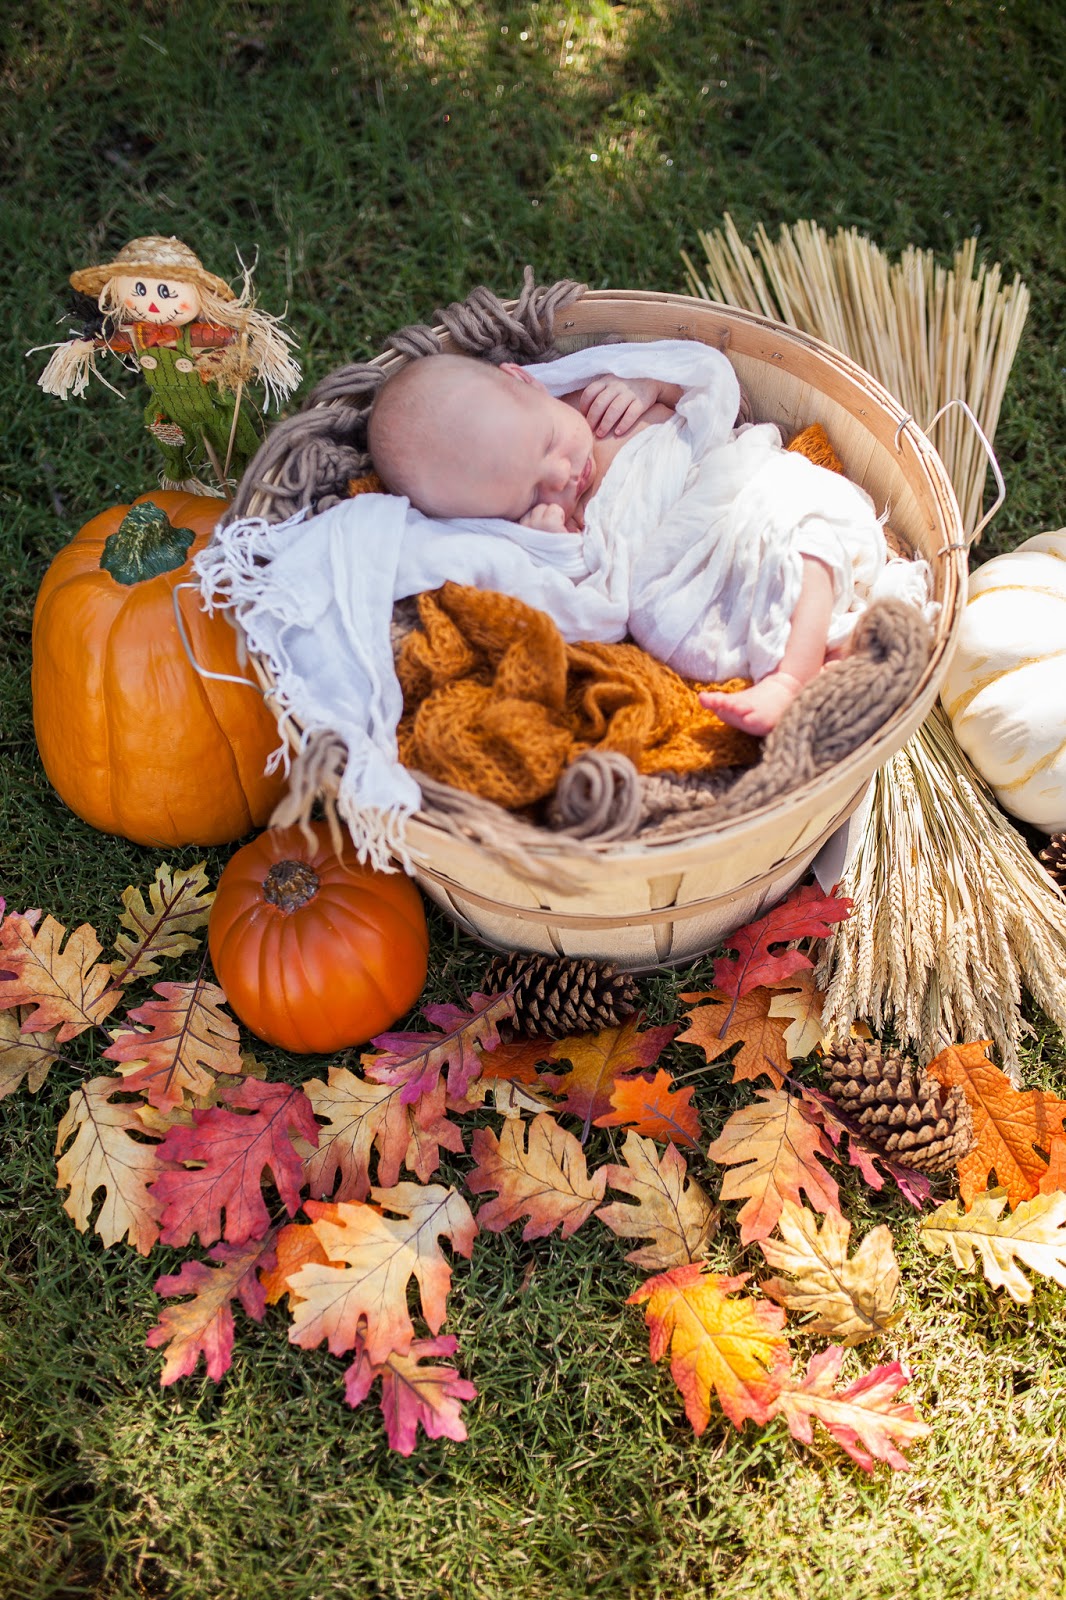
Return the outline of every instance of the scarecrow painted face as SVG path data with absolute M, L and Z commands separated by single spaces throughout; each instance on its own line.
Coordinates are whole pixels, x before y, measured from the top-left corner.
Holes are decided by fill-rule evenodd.
M 176 326 L 183 326 L 193 321 L 200 311 L 200 299 L 197 287 L 180 279 L 170 279 L 144 274 L 117 277 L 114 281 L 113 291 L 123 310 L 131 321 Z

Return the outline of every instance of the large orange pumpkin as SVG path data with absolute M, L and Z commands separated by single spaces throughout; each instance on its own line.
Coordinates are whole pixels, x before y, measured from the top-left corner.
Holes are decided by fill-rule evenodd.
M 207 941 L 216 976 L 235 1014 L 260 1038 L 294 1053 L 324 1053 L 363 1042 L 393 1024 L 417 999 L 425 982 L 429 940 L 420 892 L 403 873 L 384 873 L 359 863 L 353 848 L 336 855 L 325 823 L 311 823 L 311 840 L 297 827 L 269 830 L 237 851 L 221 873 L 209 921 Z
M 35 732 L 45 772 L 66 805 L 94 827 L 149 846 L 220 845 L 264 825 L 283 791 L 283 777 L 263 775 L 267 758 L 280 742 L 275 722 L 256 689 L 202 678 L 192 667 L 181 643 L 173 609 L 173 589 L 190 578 L 189 560 L 208 541 L 227 501 L 177 492 L 154 491 L 129 505 L 114 506 L 90 521 L 55 558 L 42 581 L 34 613 L 32 687 Z M 223 617 L 205 615 L 191 590 L 178 597 L 196 661 L 213 672 L 239 674 L 236 633 Z

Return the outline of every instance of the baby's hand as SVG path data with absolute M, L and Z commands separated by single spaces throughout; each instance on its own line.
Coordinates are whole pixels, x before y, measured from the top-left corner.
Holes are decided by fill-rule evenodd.
M 612 433 L 617 436 L 624 436 L 657 401 L 661 386 L 657 381 L 649 379 L 634 379 L 626 381 L 610 376 L 591 381 L 580 394 L 579 407 L 597 437 L 605 437 Z
M 531 529 L 553 533 L 561 533 L 569 531 L 566 522 L 566 514 L 563 506 L 558 504 L 538 503 L 520 519 L 520 525 Z

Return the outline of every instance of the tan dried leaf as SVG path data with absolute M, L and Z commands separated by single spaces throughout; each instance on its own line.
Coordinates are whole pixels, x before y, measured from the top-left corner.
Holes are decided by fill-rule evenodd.
M 121 930 L 114 942 L 119 955 L 111 964 L 111 972 L 121 985 L 157 973 L 164 958 L 176 957 L 196 948 L 201 941 L 192 935 L 206 926 L 215 894 L 208 884 L 204 863 L 200 862 L 191 868 L 175 872 L 166 862 L 158 867 L 154 881 L 148 887 L 148 905 L 141 889 L 130 885 L 122 894 L 124 910 L 119 920 Z
M 70 1189 L 63 1206 L 81 1232 L 87 1229 L 96 1192 L 103 1190 L 103 1202 L 94 1228 L 107 1247 L 125 1237 L 134 1248 L 146 1256 L 158 1238 L 162 1206 L 149 1189 L 162 1172 L 157 1145 L 141 1142 L 133 1136 L 144 1132 L 135 1103 L 112 1101 L 113 1094 L 127 1090 L 124 1079 L 102 1075 L 89 1081 L 73 1093 L 57 1132 L 56 1153 L 63 1151 L 57 1166 L 57 1187 Z
M 803 1332 L 823 1334 L 848 1347 L 885 1333 L 898 1318 L 891 1313 L 900 1278 L 889 1229 L 883 1225 L 871 1229 L 849 1260 L 850 1223 L 837 1212 L 828 1211 L 819 1230 L 817 1215 L 791 1200 L 785 1200 L 779 1221 L 781 1240 L 767 1239 L 759 1242 L 768 1264 L 790 1275 L 794 1282 L 772 1279 L 760 1284 L 762 1291 L 790 1311 L 814 1316 L 804 1326 Z
M 769 1009 L 769 1017 L 776 1019 L 787 1017 L 791 1019 L 784 1035 L 789 1060 L 801 1060 L 815 1051 L 822 1038 L 822 1013 L 825 997 L 816 984 L 813 971 L 805 970 L 793 974 L 782 989 L 774 992 Z
M 651 1239 L 653 1243 L 628 1253 L 625 1259 L 642 1269 L 657 1273 L 698 1260 L 717 1228 L 719 1213 L 696 1182 L 688 1179 L 687 1166 L 676 1146 L 669 1142 L 660 1158 L 655 1142 L 630 1131 L 622 1151 L 626 1165 L 609 1164 L 602 1169 L 608 1186 L 636 1198 L 638 1205 L 615 1201 L 599 1208 L 595 1215 L 619 1237 Z
M 18 1009 L 0 1012 L 0 1100 L 16 1090 L 24 1083 L 32 1094 L 41 1087 L 58 1052 L 55 1047 L 56 1029 L 39 1032 L 21 1032 L 21 1024 L 28 1012 Z
M 497 1190 L 496 1198 L 482 1206 L 478 1214 L 479 1225 L 497 1233 L 524 1215 L 529 1218 L 521 1236 L 526 1240 L 547 1236 L 561 1225 L 561 1237 L 567 1238 L 584 1222 L 602 1200 L 606 1182 L 603 1168 L 589 1175 L 584 1154 L 576 1136 L 561 1127 L 551 1115 L 540 1114 L 528 1126 L 528 1149 L 524 1138 L 525 1124 L 507 1120 L 498 1139 L 490 1128 L 480 1128 L 474 1133 L 471 1151 L 477 1165 L 467 1178 L 467 1187 L 476 1194 Z
M 62 1044 L 93 1026 L 101 1024 L 122 998 L 121 990 L 113 984 L 108 967 L 97 963 L 103 949 L 92 926 L 83 924 L 70 933 L 50 915 L 36 928 L 26 915 L 11 914 L 0 927 L 0 974 L 0 1010 L 20 1005 L 30 1008 L 22 1023 L 30 1032 L 56 1028 L 56 1043 Z

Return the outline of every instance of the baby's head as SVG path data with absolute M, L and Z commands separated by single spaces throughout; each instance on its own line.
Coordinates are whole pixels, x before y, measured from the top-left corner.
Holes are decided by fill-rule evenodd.
M 391 492 L 406 495 L 418 510 L 438 518 L 500 517 L 519 522 L 537 503 L 563 506 L 567 528 L 581 528 L 580 499 L 594 478 L 593 433 L 581 412 L 549 394 L 542 384 L 514 363 L 498 367 L 471 357 L 443 354 L 412 359 L 381 386 L 371 412 L 367 439 L 374 468 Z

